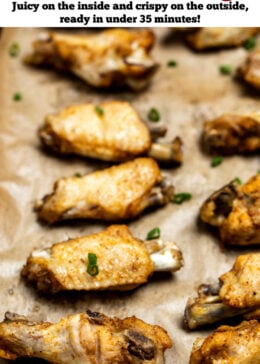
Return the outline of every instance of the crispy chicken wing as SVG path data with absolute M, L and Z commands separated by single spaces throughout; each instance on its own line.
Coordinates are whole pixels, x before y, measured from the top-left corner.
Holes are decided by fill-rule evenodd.
M 129 31 L 125 29 L 111 29 L 87 35 L 72 35 L 57 33 L 50 33 L 47 39 L 40 39 L 35 41 L 33 45 L 34 48 L 33 53 L 25 58 L 26 63 L 38 66 L 41 65 L 50 66 L 59 70 L 67 70 L 73 73 L 94 87 L 109 87 L 113 85 L 126 85 L 136 90 L 144 88 L 146 86 L 158 67 L 151 57 L 150 52 L 154 43 L 154 34 L 148 30 L 137 30 Z
M 244 63 L 238 70 L 238 75 L 247 83 L 257 89 L 260 89 L 260 50 L 256 48 L 256 50 L 249 53 Z
M 189 299 L 186 306 L 185 313 L 185 323 L 189 329 L 195 329 L 201 326 L 220 321 L 226 318 L 244 315 L 245 318 L 251 318 L 260 319 L 260 253 L 252 253 L 238 256 L 231 270 L 220 277 L 218 283 L 214 285 L 208 285 L 204 284 L 199 287 L 198 292 L 198 297 Z
M 242 44 L 249 38 L 253 36 L 259 32 L 259 28 L 249 28 L 241 27 L 243 28 L 235 27 L 206 27 L 193 30 L 187 35 L 187 39 L 189 43 L 194 49 L 199 50 L 209 49 L 214 48 L 227 47 L 238 46 Z
M 250 180 L 242 186 L 235 180 L 214 193 L 205 201 L 200 210 L 200 218 L 205 222 L 211 225 L 219 228 L 221 242 L 228 244 L 246 246 L 244 245 L 260 244 L 260 174 L 259 174 L 249 179 Z
M 154 160 L 150 158 L 136 158 L 138 159 L 115 166 L 80 177 L 63 178 L 55 182 L 53 192 L 37 202 L 35 208 L 40 218 L 50 223 L 52 223 L 62 220 L 80 218 L 94 219 L 110 221 L 118 221 L 128 219 L 135 217 L 148 207 L 164 205 L 169 202 L 172 197 L 174 189 L 171 183 L 162 177 L 158 166 Z
M 154 325 L 150 325 L 137 318 L 133 317 L 126 318 L 122 320 L 118 318 L 111 318 L 100 313 L 89 311 L 86 312 L 68 316 L 56 323 L 42 322 L 31 322 L 26 317 L 10 313 L 6 313 L 4 321 L 0 323 L 0 357 L 12 360 L 21 357 L 34 357 L 43 359 L 54 364 L 128 364 L 160 364 L 164 363 L 164 351 L 172 346 L 171 340 L 165 330 L 159 326 Z
M 239 114 L 224 114 L 219 117 L 204 124 L 203 137 L 203 145 L 211 152 L 215 152 L 223 154 L 247 153 L 260 151 L 260 114 L 255 113 L 241 115 Z
M 149 240 L 144 242 L 133 237 L 128 229 L 125 225 L 114 225 L 99 233 L 54 244 L 51 248 L 41 250 L 37 250 L 32 253 L 22 271 L 22 275 L 26 277 L 28 281 L 35 282 L 39 290 L 47 291 L 54 293 L 63 290 L 89 290 L 112 289 L 125 290 L 132 289 L 146 282 L 151 274 L 155 271 L 175 271 L 181 268 L 183 264 L 182 254 L 175 244 L 171 242 L 164 243 L 160 240 Z M 91 266 L 91 258 L 96 261 Z
M 217 329 L 204 340 L 199 338 L 194 343 L 189 364 L 256 364 L 260 363 L 260 326 L 259 322 L 255 320 L 245 321 L 236 327 L 226 326 L 221 326 Z
M 182 163 L 182 142 L 178 137 L 171 143 L 166 144 L 152 143 L 152 136 L 148 128 L 134 109 L 128 102 L 118 101 L 107 101 L 99 105 L 95 105 L 90 103 L 68 107 L 56 115 L 50 115 L 46 117 L 44 125 L 39 131 L 39 135 L 43 144 L 60 153 L 65 154 L 73 153 L 93 158 L 110 161 L 126 161 L 141 155 L 150 155 L 159 161 L 170 162 L 168 163 L 178 164 Z

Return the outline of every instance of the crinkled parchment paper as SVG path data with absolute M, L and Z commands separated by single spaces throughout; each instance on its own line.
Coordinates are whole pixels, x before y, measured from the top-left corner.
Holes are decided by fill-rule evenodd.
M 260 168 L 259 157 L 229 157 L 217 168 L 210 167 L 211 158 L 200 151 L 199 142 L 203 121 L 227 111 L 258 110 L 260 93 L 250 90 L 234 79 L 232 75 L 220 75 L 218 68 L 220 64 L 230 64 L 235 68 L 246 58 L 247 51 L 241 48 L 201 53 L 192 52 L 170 29 L 155 29 L 157 40 L 153 55 L 161 66 L 148 90 L 138 93 L 129 91 L 117 93 L 93 90 L 77 79 L 47 70 L 34 69 L 24 65 L 22 61 L 23 56 L 31 50 L 31 41 L 46 29 L 8 29 L 3 30 L 0 42 L 0 161 L 0 321 L 7 310 L 41 319 L 54 321 L 65 315 L 90 309 L 121 317 L 134 315 L 150 323 L 162 325 L 172 337 L 174 347 L 166 352 L 166 363 L 184 364 L 188 362 L 193 341 L 198 336 L 206 335 L 208 331 L 188 333 L 183 327 L 183 313 L 187 297 L 195 294 L 196 287 L 203 282 L 208 282 L 230 269 L 235 257 L 242 250 L 222 250 L 215 236 L 197 222 L 199 206 L 210 193 L 236 177 L 245 181 Z M 177 135 L 181 136 L 185 145 L 184 165 L 176 169 L 168 169 L 163 172 L 171 177 L 178 192 L 191 192 L 193 199 L 180 205 L 172 204 L 142 216 L 128 224 L 133 234 L 140 238 L 145 238 L 148 231 L 156 226 L 160 227 L 163 240 L 175 240 L 184 253 L 185 265 L 182 270 L 171 276 L 154 276 L 148 284 L 128 293 L 107 292 L 93 293 L 73 293 L 59 294 L 53 297 L 41 295 L 20 278 L 20 271 L 27 257 L 34 248 L 46 247 L 55 242 L 99 231 L 106 225 L 89 221 L 48 226 L 39 222 L 33 208 L 34 201 L 52 190 L 53 182 L 60 177 L 73 175 L 76 171 L 83 173 L 106 167 L 108 164 L 75 157 L 63 158 L 46 153 L 41 147 L 36 133 L 46 114 L 56 112 L 69 105 L 84 102 L 99 102 L 110 99 L 121 99 L 130 101 L 145 120 L 149 108 L 156 107 L 160 112 L 161 118 L 168 128 L 168 140 Z M 12 42 L 18 42 L 22 50 L 17 58 L 10 58 L 8 49 Z M 168 60 L 177 60 L 178 66 L 174 68 L 167 67 Z M 13 95 L 17 92 L 22 93 L 22 100 L 13 102 Z

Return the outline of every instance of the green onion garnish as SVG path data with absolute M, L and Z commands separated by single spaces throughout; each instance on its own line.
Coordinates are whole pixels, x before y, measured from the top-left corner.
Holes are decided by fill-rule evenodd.
M 232 66 L 228 65 L 220 65 L 219 68 L 219 70 L 221 74 L 225 74 L 226 75 L 231 74 L 232 70 Z
M 22 100 L 22 94 L 19 92 L 18 92 L 13 95 L 13 99 L 14 101 L 18 101 Z
M 103 116 L 104 114 L 104 110 L 99 106 L 95 106 L 95 110 L 96 112 L 99 116 Z
M 155 227 L 155 228 L 148 232 L 146 239 L 146 240 L 150 240 L 159 238 L 160 236 L 160 229 L 157 227 Z
M 232 181 L 238 183 L 240 185 L 242 185 L 243 182 L 242 181 L 239 177 L 237 177 Z
M 20 47 L 18 43 L 16 42 L 15 42 L 11 44 L 9 48 L 9 55 L 12 57 L 17 57 L 19 55 L 20 51 Z
M 177 194 L 176 195 L 175 193 L 172 199 L 172 202 L 176 204 L 181 204 L 186 201 L 190 200 L 192 198 L 192 194 L 185 192 Z
M 74 175 L 74 177 L 78 177 L 78 178 L 82 177 L 82 174 L 80 172 L 76 172 Z
M 255 37 L 250 37 L 250 38 L 246 40 L 243 44 L 243 46 L 246 50 L 250 50 L 254 49 L 256 45 L 256 41 Z
M 177 62 L 173 60 L 169 60 L 167 63 L 167 66 L 170 67 L 175 67 L 179 64 Z
M 211 166 L 214 167 L 219 166 L 223 161 L 223 157 L 221 156 L 218 156 L 214 157 L 211 161 Z
M 154 122 L 158 122 L 160 119 L 160 115 L 157 109 L 155 108 L 151 108 L 148 113 L 147 116 L 149 120 L 149 121 Z
M 97 263 L 97 258 L 96 254 L 92 253 L 88 253 L 88 258 L 87 273 L 92 276 L 94 276 L 98 275 L 99 271 L 99 269 Z

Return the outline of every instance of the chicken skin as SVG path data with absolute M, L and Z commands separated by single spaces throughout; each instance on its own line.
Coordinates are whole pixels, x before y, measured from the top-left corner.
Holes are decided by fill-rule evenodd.
M 241 115 L 239 114 L 224 114 L 219 117 L 204 124 L 203 133 L 203 143 L 206 149 L 207 149 L 212 153 L 229 154 L 250 153 L 260 151 L 260 114 L 255 113 Z
M 54 187 L 54 191 L 36 203 L 35 208 L 40 218 L 50 223 L 54 223 L 61 220 L 81 218 L 102 220 L 109 221 L 117 221 L 134 218 L 149 207 L 160 206 L 167 204 L 173 196 L 174 189 L 171 182 L 162 177 L 158 166 L 154 160 L 150 158 L 136 158 L 138 159 L 115 166 L 80 177 L 63 178 L 55 182 Z
M 243 28 L 235 27 L 205 27 L 190 31 L 192 32 L 187 35 L 187 41 L 194 49 L 198 50 L 213 49 L 211 48 L 229 47 L 238 46 L 244 43 L 245 41 L 259 32 L 259 28 L 249 28 L 241 27 Z
M 155 271 L 175 271 L 181 268 L 183 264 L 182 254 L 175 244 L 171 242 L 164 243 L 160 240 L 148 240 L 144 242 L 133 237 L 128 229 L 125 225 L 113 225 L 102 232 L 54 244 L 51 248 L 33 251 L 22 271 L 22 276 L 26 277 L 29 281 L 36 283 L 38 289 L 44 291 L 55 293 L 62 290 L 100 290 L 104 289 L 127 290 L 132 289 L 146 282 L 151 274 Z M 91 258 L 95 260 L 95 264 L 91 263 Z
M 211 324 L 225 319 L 230 317 L 241 316 L 252 319 L 260 319 L 260 253 L 253 253 L 238 256 L 231 270 L 220 277 L 218 283 L 214 285 L 210 285 L 202 284 L 198 289 L 198 297 L 189 299 L 186 306 L 184 319 L 187 327 L 190 329 L 195 329 L 201 326 Z
M 260 88 L 260 50 L 256 49 L 255 51 L 249 53 L 244 63 L 238 70 L 238 76 L 239 76 L 248 84 L 259 90 Z
M 256 364 L 260 363 L 260 326 L 259 322 L 255 320 L 241 322 L 241 324 L 235 327 L 229 326 L 221 326 L 217 329 L 204 340 L 199 338 L 194 343 L 190 359 L 189 364 Z
M 260 174 L 258 174 L 250 178 L 248 182 L 242 185 L 236 180 L 231 181 L 230 183 L 214 193 L 205 201 L 200 210 L 200 216 L 201 220 L 213 226 L 218 227 L 221 241 L 226 244 L 244 246 L 249 245 L 260 244 Z
M 72 35 L 57 33 L 50 33 L 46 39 L 40 39 L 35 41 L 33 45 L 33 53 L 25 58 L 26 63 L 37 66 L 49 66 L 59 70 L 66 70 L 71 72 L 85 81 L 90 85 L 99 88 L 106 88 L 115 85 L 126 85 L 135 90 L 141 89 L 147 86 L 158 66 L 150 56 L 150 52 L 154 44 L 154 34 L 148 30 L 139 30 L 129 31 L 125 29 L 111 29 L 85 35 Z
M 153 143 L 151 134 L 148 128 L 131 105 L 127 102 L 119 101 L 102 102 L 99 106 L 90 103 L 68 107 L 56 115 L 50 115 L 46 117 L 44 125 L 39 131 L 39 135 L 43 144 L 62 154 L 68 154 L 72 153 L 103 160 L 110 161 L 126 161 L 142 155 L 146 155 L 151 156 L 159 161 L 166 162 L 173 164 L 182 164 L 182 142 L 178 137 L 171 143 L 166 144 Z
M 42 322 L 35 322 L 29 321 L 26 317 L 10 313 L 6 313 L 4 321 L 0 323 L 0 357 L 11 360 L 22 357 L 28 358 L 31 357 L 40 358 L 54 364 L 101 364 L 160 364 L 164 363 L 164 351 L 172 346 L 172 342 L 165 330 L 159 326 L 148 324 L 141 320 L 135 317 L 131 317 L 123 319 L 115 318 L 111 318 L 100 313 L 88 310 L 86 313 L 81 313 L 68 316 L 56 323 Z

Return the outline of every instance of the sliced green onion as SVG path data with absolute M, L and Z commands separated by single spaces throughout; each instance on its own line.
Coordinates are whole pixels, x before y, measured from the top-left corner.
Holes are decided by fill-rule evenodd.
M 186 201 L 190 200 L 192 198 L 192 194 L 185 192 L 177 194 L 176 195 L 175 193 L 172 199 L 172 202 L 176 204 L 181 204 Z
M 225 74 L 226 75 L 231 74 L 232 70 L 232 66 L 230 65 L 220 65 L 219 68 L 219 70 L 221 74 Z
M 160 119 L 160 114 L 156 108 L 151 108 L 148 113 L 147 116 L 149 120 L 149 121 L 154 122 L 158 122 Z
M 82 174 L 80 172 L 76 172 L 74 175 L 74 177 L 78 177 L 78 178 L 82 177 Z
M 9 48 L 9 55 L 12 57 L 17 57 L 19 55 L 20 51 L 20 47 L 18 43 L 16 42 L 15 42 L 11 44 Z
M 242 185 L 243 182 L 242 181 L 239 177 L 236 177 L 233 181 L 239 184 L 240 185 Z
M 170 60 L 167 62 L 167 66 L 170 67 L 175 67 L 179 64 L 174 60 Z
M 97 263 L 97 258 L 96 254 L 92 253 L 88 253 L 88 258 L 87 273 L 92 276 L 94 276 L 98 275 L 99 271 L 99 269 Z
M 104 110 L 99 106 L 95 106 L 95 110 L 96 112 L 99 116 L 103 116 L 104 114 Z
M 160 238 L 160 229 L 157 227 L 155 227 L 155 228 L 148 232 L 146 239 L 146 240 L 150 240 Z
M 14 101 L 18 101 L 22 100 L 22 94 L 19 92 L 18 92 L 13 95 L 13 99 Z
M 250 50 L 254 49 L 256 45 L 256 41 L 255 37 L 250 37 L 250 38 L 246 40 L 243 44 L 243 46 L 246 50 Z
M 223 157 L 221 156 L 218 156 L 214 157 L 211 161 L 211 166 L 214 167 L 219 166 L 223 161 Z

